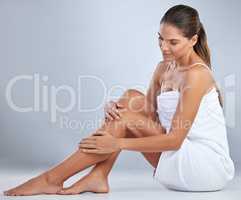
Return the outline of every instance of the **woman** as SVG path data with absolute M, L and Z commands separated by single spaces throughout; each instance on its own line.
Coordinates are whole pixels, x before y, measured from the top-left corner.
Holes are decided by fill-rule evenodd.
M 222 108 L 222 99 L 211 71 L 210 56 L 205 32 L 197 11 L 189 6 L 177 5 L 167 11 L 160 22 L 159 43 L 164 60 L 157 65 L 146 96 L 137 90 L 127 90 L 117 102 L 111 102 L 106 108 L 106 119 L 103 124 L 94 134 L 80 142 L 79 149 L 63 162 L 51 169 L 19 186 L 5 192 L 5 195 L 62 194 L 76 194 L 86 191 L 105 193 L 109 191 L 108 176 L 117 157 L 121 150 L 137 151 L 142 153 L 145 158 L 155 169 L 154 178 L 169 189 L 188 191 L 208 191 L 221 190 L 234 177 L 234 166 L 229 154 L 225 123 Z M 63 188 L 63 184 L 68 178 L 90 166 L 94 166 L 89 174 L 68 188 Z

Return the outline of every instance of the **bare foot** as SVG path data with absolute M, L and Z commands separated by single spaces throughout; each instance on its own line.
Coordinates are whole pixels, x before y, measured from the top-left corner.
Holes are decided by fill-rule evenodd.
M 9 196 L 25 196 L 41 194 L 55 194 L 60 190 L 63 188 L 63 183 L 54 183 L 49 180 L 47 175 L 45 174 L 43 174 L 31 179 L 28 181 L 12 189 L 8 190 L 4 192 L 4 195 Z
M 78 181 L 71 186 L 63 189 L 56 193 L 59 194 L 66 195 L 70 195 L 79 194 L 85 192 L 104 193 L 108 193 L 109 191 L 109 187 L 107 178 L 103 176 L 95 174 L 88 174 Z

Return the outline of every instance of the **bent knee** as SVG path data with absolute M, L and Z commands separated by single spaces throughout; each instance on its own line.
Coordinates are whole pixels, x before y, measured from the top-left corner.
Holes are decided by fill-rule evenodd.
M 134 89 L 129 89 L 125 91 L 124 94 L 125 95 L 129 97 L 144 96 L 144 95 L 141 91 Z
M 123 104 L 124 109 L 123 109 L 124 111 L 137 112 L 144 112 L 145 100 L 145 95 L 141 92 L 137 90 L 133 89 L 128 89 L 122 96 L 118 101 L 122 106 Z

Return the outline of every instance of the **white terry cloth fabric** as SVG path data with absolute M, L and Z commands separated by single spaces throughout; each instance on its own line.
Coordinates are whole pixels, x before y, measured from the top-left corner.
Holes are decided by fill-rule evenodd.
M 235 170 L 234 165 L 229 153 L 229 148 L 227 138 L 227 133 L 223 111 L 218 98 L 218 93 L 214 87 L 207 93 L 202 98 L 198 112 L 190 129 L 180 149 L 176 151 L 168 151 L 162 152 L 157 166 L 153 175 L 154 179 L 169 189 L 185 191 L 214 191 L 223 189 L 234 176 Z M 177 106 L 179 98 L 179 91 L 168 91 L 160 94 L 157 98 L 158 112 L 161 124 L 166 128 L 168 134 L 171 127 L 171 122 Z

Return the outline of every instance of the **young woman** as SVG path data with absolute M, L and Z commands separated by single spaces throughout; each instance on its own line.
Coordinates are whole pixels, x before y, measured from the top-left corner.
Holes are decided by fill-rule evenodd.
M 118 101 L 109 103 L 105 110 L 106 119 L 101 127 L 93 134 L 80 142 L 79 149 L 61 163 L 51 169 L 17 187 L 4 192 L 5 195 L 62 194 L 76 194 L 86 191 L 90 191 L 98 193 L 105 193 L 109 191 L 108 176 L 117 157 L 121 150 L 125 150 L 141 152 L 145 158 L 155 169 L 154 178 L 169 189 L 188 191 L 210 191 L 221 190 L 234 177 L 234 166 L 229 154 L 229 150 L 226 132 L 225 121 L 222 108 L 222 99 L 212 74 L 210 56 L 205 31 L 197 11 L 189 6 L 178 5 L 169 9 L 160 21 L 159 44 L 164 60 L 157 65 L 146 96 L 137 90 L 130 89 L 126 91 Z M 68 178 L 92 165 L 93 167 L 89 174 L 68 188 L 63 188 L 63 184 Z

